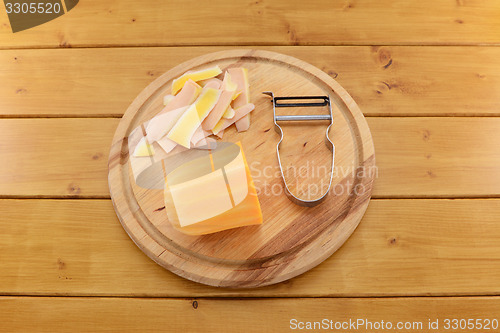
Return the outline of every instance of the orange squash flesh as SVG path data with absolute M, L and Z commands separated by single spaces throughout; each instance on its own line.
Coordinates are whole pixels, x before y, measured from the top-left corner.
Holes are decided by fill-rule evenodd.
M 207 193 L 204 191 L 196 195 L 200 191 L 197 184 L 199 184 L 198 179 L 195 178 L 193 182 L 187 181 L 179 185 L 190 184 L 181 190 L 194 195 L 189 207 L 192 211 L 200 207 L 214 204 L 217 205 L 217 200 L 221 199 L 229 194 L 231 198 L 232 207 L 217 215 L 196 222 L 182 223 L 182 216 L 179 220 L 178 207 L 175 206 L 175 193 L 174 188 L 168 184 L 169 176 L 166 177 L 166 187 L 164 193 L 165 201 L 165 205 L 169 220 L 176 229 L 188 235 L 202 235 L 243 226 L 262 224 L 263 220 L 260 205 L 257 194 L 246 159 L 241 148 L 240 142 L 238 144 L 240 150 L 242 163 L 233 164 L 233 168 L 244 168 L 244 173 L 246 178 L 244 184 L 239 183 L 236 187 L 227 183 L 227 179 L 232 177 L 233 171 L 226 166 L 226 182 L 228 193 L 221 191 L 217 193 Z M 214 162 L 211 154 L 209 159 L 196 161 L 196 165 L 203 163 L 207 164 L 209 169 L 211 163 L 212 171 L 211 176 L 221 169 L 217 167 L 217 160 L 214 168 Z M 238 199 L 238 193 L 231 193 L 231 185 L 233 190 L 241 192 L 244 185 L 246 193 L 243 200 Z M 186 178 L 186 173 L 180 177 Z M 235 203 L 234 200 L 240 200 Z

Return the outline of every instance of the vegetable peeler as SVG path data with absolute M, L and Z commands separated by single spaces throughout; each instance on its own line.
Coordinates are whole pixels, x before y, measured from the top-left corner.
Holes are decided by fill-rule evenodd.
M 327 196 L 330 191 L 333 175 L 335 151 L 335 147 L 328 134 L 333 122 L 333 116 L 330 96 L 301 96 L 279 97 L 275 97 L 273 92 L 262 92 L 271 97 L 273 105 L 273 112 L 274 128 L 277 133 L 280 134 L 280 139 L 276 147 L 277 157 L 282 179 L 285 187 L 285 192 L 288 198 L 295 204 L 308 207 L 312 207 L 322 202 Z M 312 200 L 308 200 L 302 199 L 292 194 L 286 182 L 280 157 L 280 145 L 284 137 L 283 131 L 278 122 L 299 121 L 322 121 L 322 120 L 331 122 L 330 123 L 326 130 L 326 138 L 325 142 L 327 146 L 332 152 L 332 160 L 329 178 L 329 183 L 326 192 L 319 198 Z M 276 115 L 276 108 L 285 107 L 319 107 L 321 106 L 328 106 L 329 114 L 321 115 Z

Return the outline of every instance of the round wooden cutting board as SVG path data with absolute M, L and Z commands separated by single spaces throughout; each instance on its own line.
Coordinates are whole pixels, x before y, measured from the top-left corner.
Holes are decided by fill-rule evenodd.
M 314 66 L 286 55 L 260 50 L 233 50 L 208 54 L 188 61 L 168 71 L 144 89 L 128 108 L 114 136 L 109 157 L 109 184 L 112 201 L 123 227 L 135 243 L 154 261 L 178 275 L 197 282 L 220 287 L 255 287 L 277 283 L 294 277 L 314 267 L 330 256 L 348 239 L 359 223 L 369 203 L 373 181 L 376 175 L 374 149 L 371 135 L 363 114 L 349 94 L 331 77 Z M 225 132 L 222 141 L 240 142 L 247 160 L 257 192 L 263 216 L 263 224 L 238 228 L 201 236 L 186 235 L 173 228 L 167 218 L 162 189 L 144 189 L 136 184 L 133 177 L 129 147 L 129 135 L 136 128 L 156 115 L 162 108 L 163 97 L 170 93 L 172 80 L 189 70 L 198 70 L 219 64 L 222 70 L 233 67 L 244 67 L 248 69 L 250 86 L 250 101 L 256 105 L 251 115 L 251 125 L 247 132 L 238 133 L 233 126 Z M 284 193 L 276 153 L 276 145 L 280 136 L 274 131 L 271 99 L 262 91 L 272 91 L 277 96 L 294 96 L 329 95 L 333 103 L 333 124 L 328 134 L 336 147 L 332 187 L 325 201 L 314 207 L 302 207 L 291 202 Z M 280 152 L 286 179 L 293 194 L 306 199 L 321 196 L 328 186 L 331 152 L 325 144 L 325 131 L 329 122 L 282 123 L 284 137 Z M 278 108 L 276 114 L 328 114 L 328 109 L 324 107 L 307 108 Z

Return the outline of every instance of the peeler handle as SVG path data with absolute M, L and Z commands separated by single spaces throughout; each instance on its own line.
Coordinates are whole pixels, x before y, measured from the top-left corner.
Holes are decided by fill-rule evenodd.
M 281 175 L 285 189 L 285 193 L 292 202 L 298 205 L 309 207 L 315 206 L 325 200 L 331 188 L 334 168 L 335 151 L 335 147 L 329 136 L 329 131 L 333 123 L 333 118 L 332 107 L 330 101 L 330 96 L 303 96 L 281 97 L 275 97 L 272 91 L 267 91 L 262 93 L 269 96 L 272 97 L 274 125 L 276 132 L 280 135 L 280 139 L 276 147 L 276 151 Z M 318 198 L 310 200 L 297 197 L 291 192 L 286 181 L 280 156 L 280 146 L 284 136 L 282 128 L 278 124 L 279 121 L 308 121 L 311 120 L 329 120 L 330 123 L 325 132 L 326 138 L 326 144 L 332 153 L 331 167 L 329 175 L 329 181 L 327 190 Z M 328 106 L 329 111 L 329 115 L 276 115 L 276 108 L 281 107 L 307 107 L 309 106 Z M 319 102 L 282 103 L 278 103 L 279 100 L 286 100 L 290 101 L 295 100 L 319 100 Z

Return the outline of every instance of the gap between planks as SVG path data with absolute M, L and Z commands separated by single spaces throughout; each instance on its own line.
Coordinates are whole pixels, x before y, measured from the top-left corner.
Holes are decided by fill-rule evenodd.
M 478 298 L 498 298 L 500 301 L 500 294 L 465 294 L 461 295 L 457 294 L 449 295 L 445 294 L 441 295 L 398 295 L 394 296 L 390 295 L 362 296 L 351 295 L 347 296 L 287 296 L 267 296 L 254 297 L 226 296 L 224 295 L 208 297 L 186 297 L 142 296 L 118 295 L 84 295 L 86 294 L 78 295 L 70 294 L 66 295 L 62 294 L 32 294 L 10 293 L 8 294 L 0 294 L 0 299 L 9 297 L 22 298 L 32 298 L 85 299 L 124 299 L 147 300 L 151 299 L 158 300 L 186 300 L 190 301 L 201 300 L 219 300 L 223 301 L 236 300 L 246 301 L 247 300 L 288 300 L 292 299 L 297 300 L 306 299 L 329 300 L 327 299 L 344 300 L 350 300 L 354 299 L 361 300 L 370 300 L 379 299 L 383 300 L 400 299 L 420 299 L 424 300 L 433 299 L 455 299 Z
M 112 114 L 61 114 L 19 114 L 21 115 L 13 114 L 0 114 L 0 120 L 5 119 L 104 119 L 108 118 L 115 119 L 121 119 L 124 115 Z M 364 115 L 365 118 L 500 118 L 500 112 L 496 113 L 469 113 L 465 114 L 461 113 L 453 114 L 439 114 L 433 113 L 411 114 L 386 114 L 382 113 L 374 115 Z
M 291 43 L 232 43 L 210 43 L 202 44 L 198 43 L 192 44 L 170 44 L 166 43 L 150 44 L 85 44 L 65 46 L 56 45 L 50 46 L 39 46 L 35 45 L 12 47 L 8 47 L 0 46 L 0 50 L 41 50 L 64 49 L 102 49 L 125 48 L 152 48 L 175 47 L 253 47 L 294 46 L 315 46 L 319 47 L 324 46 L 326 47 L 359 46 L 363 47 L 368 46 L 376 46 L 380 47 L 389 46 L 394 47 L 398 46 L 411 47 L 496 47 L 500 46 L 500 43 L 414 43 L 369 43 L 334 43 L 330 44 L 326 43 L 306 43 L 295 44 Z

